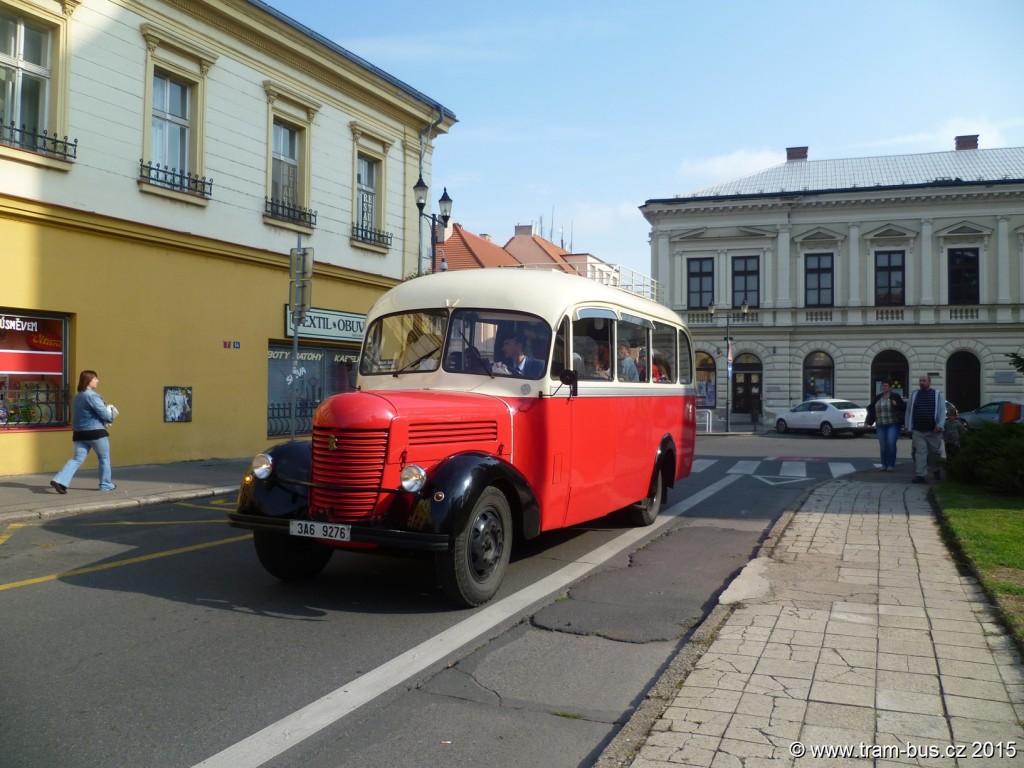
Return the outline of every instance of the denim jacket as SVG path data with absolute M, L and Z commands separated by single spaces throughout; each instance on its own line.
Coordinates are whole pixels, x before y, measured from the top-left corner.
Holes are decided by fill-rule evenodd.
M 115 419 L 110 407 L 105 404 L 101 396 L 93 390 L 88 389 L 75 395 L 72 406 L 73 416 L 72 425 L 75 433 L 101 431 Z

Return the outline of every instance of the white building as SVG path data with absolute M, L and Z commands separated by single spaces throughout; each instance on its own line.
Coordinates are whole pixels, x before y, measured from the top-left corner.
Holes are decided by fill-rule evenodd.
M 760 409 L 769 425 L 774 414 L 809 396 L 835 396 L 865 403 L 887 376 L 904 392 L 922 371 L 963 411 L 996 399 L 1022 399 L 1024 385 L 1005 355 L 1024 346 L 1024 148 L 978 149 L 978 136 L 959 136 L 954 151 L 927 154 L 812 161 L 806 147 L 789 148 L 786 163 L 746 177 L 673 198 L 649 200 L 640 208 L 651 225 L 652 274 L 662 285 L 669 303 L 690 325 L 697 343 L 699 377 L 704 386 L 704 406 L 723 412 L 728 399 L 732 420 L 756 417 Z M 733 371 L 731 392 L 727 387 L 730 345 Z
M 114 442 L 114 465 L 247 455 L 288 431 L 289 395 L 296 388 L 304 414 L 321 398 L 350 385 L 350 368 L 362 336 L 361 318 L 379 295 L 421 266 L 422 222 L 412 190 L 420 174 L 429 184 L 433 141 L 456 122 L 451 110 L 258 0 L 0 0 L 0 240 L 4 245 L 5 280 L 0 281 L 0 440 L 7 473 L 46 471 L 65 461 L 70 449 L 67 403 L 83 368 L 100 372 L 102 393 L 122 410 Z M 300 245 L 314 251 L 312 312 L 299 332 L 302 364 L 293 370 L 289 316 L 289 251 Z M 165 390 L 189 398 L 188 418 L 166 419 Z

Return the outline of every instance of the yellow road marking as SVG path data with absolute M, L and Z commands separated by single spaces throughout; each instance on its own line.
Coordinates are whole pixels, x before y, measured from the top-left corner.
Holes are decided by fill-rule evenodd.
M 25 580 L 0 584 L 0 591 L 54 581 L 65 578 L 77 576 L 114 568 L 148 561 L 236 542 L 247 540 L 251 538 L 251 534 L 244 535 L 171 550 L 72 570 L 56 574 L 52 574 Z
M 26 524 L 22 523 L 11 523 L 7 528 L 5 532 L 0 534 L 0 545 L 7 541 L 7 539 L 11 536 L 13 532 L 20 528 L 25 527 Z

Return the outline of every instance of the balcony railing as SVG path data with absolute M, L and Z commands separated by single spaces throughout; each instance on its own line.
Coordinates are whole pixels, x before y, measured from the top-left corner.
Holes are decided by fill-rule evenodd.
M 184 193 L 209 198 L 212 194 L 212 179 L 208 179 L 204 176 L 200 177 L 189 172 L 161 165 L 152 161 L 146 162 L 140 159 L 140 168 L 139 175 L 140 179 L 151 184 Z
M 393 239 L 392 233 L 368 227 L 352 224 L 352 238 L 366 243 L 381 246 L 387 248 L 391 247 Z
M 317 211 L 290 204 L 284 201 L 265 197 L 265 214 L 271 217 L 303 225 L 312 228 L 316 226 Z
M 17 148 L 73 162 L 77 157 L 77 148 L 78 140 L 69 141 L 67 136 L 61 138 L 55 133 L 50 133 L 45 130 L 39 133 L 37 129 L 30 130 L 23 124 L 19 129 L 14 122 L 5 123 L 0 118 L 0 144 Z

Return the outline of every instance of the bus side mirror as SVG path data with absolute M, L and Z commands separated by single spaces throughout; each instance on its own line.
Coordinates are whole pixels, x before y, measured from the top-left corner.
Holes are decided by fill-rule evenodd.
M 578 379 L 578 375 L 573 369 L 566 369 L 561 372 L 559 379 L 562 384 L 570 387 L 570 394 L 574 397 L 578 395 L 578 389 L 577 385 Z

